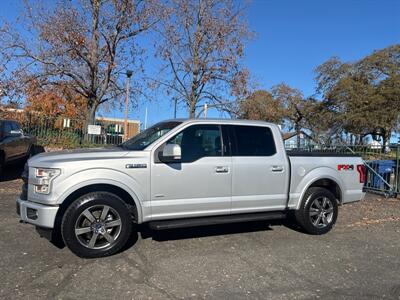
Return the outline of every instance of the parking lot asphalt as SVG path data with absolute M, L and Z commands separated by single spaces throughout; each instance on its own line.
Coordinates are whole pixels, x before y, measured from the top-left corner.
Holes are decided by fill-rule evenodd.
M 400 199 L 385 199 L 369 194 L 364 201 L 340 207 L 338 223 L 332 232 L 322 236 L 311 236 L 300 232 L 289 223 L 276 223 L 271 225 L 261 222 L 153 232 L 147 230 L 132 237 L 131 246 L 115 256 L 99 259 L 82 259 L 75 256 L 66 248 L 60 249 L 38 235 L 32 226 L 20 223 L 15 211 L 15 201 L 22 183 L 18 176 L 11 175 L 0 183 L 0 299 L 201 299 L 400 299 Z

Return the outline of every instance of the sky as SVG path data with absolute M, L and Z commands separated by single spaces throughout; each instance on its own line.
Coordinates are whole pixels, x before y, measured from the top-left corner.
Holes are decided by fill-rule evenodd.
M 337 0 L 333 1 L 317 0 L 254 0 L 250 2 L 248 13 L 248 22 L 250 29 L 256 33 L 256 37 L 246 45 L 244 64 L 250 71 L 252 77 L 260 88 L 269 89 L 274 85 L 283 82 L 301 90 L 306 97 L 315 94 L 314 68 L 333 56 L 337 56 L 346 61 L 355 61 L 370 53 L 374 50 L 381 49 L 393 44 L 400 43 L 400 0 Z M 159 94 L 156 101 L 147 102 L 141 100 L 139 107 L 129 110 L 129 119 L 139 119 L 144 125 L 146 108 L 148 113 L 147 125 L 153 124 L 161 120 L 173 117 L 173 106 L 168 96 Z M 1 0 L 0 16 L 10 19 L 15 18 L 18 5 L 18 1 L 8 0 Z M 110 117 L 123 117 L 123 110 L 114 110 L 100 114 Z M 179 107 L 177 117 L 187 117 L 187 111 L 185 107 Z M 213 117 L 228 117 L 220 112 L 210 110 L 208 116 Z M 149 57 L 150 65 L 156 65 L 151 62 L 153 58 Z
M 267 89 L 276 84 L 284 82 L 303 91 L 305 96 L 312 96 L 315 92 L 314 68 L 333 56 L 337 56 L 346 61 L 353 61 L 359 59 L 375 50 L 400 42 L 400 0 L 337 0 L 333 1 L 313 0 L 253 0 L 250 5 L 248 13 L 249 28 L 257 33 L 255 39 L 247 44 L 244 64 L 248 67 L 259 87 Z M 141 104 L 137 112 L 131 112 L 130 116 L 144 121 L 146 106 L 148 113 L 148 125 L 173 116 L 173 108 L 171 103 L 166 99 L 162 102 Z M 210 111 L 208 116 L 217 117 L 228 117 L 216 111 Z M 178 112 L 178 117 L 187 117 L 187 112 L 183 106 Z

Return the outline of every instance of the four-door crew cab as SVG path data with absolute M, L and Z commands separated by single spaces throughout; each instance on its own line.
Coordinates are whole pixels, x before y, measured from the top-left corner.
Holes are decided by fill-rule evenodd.
M 152 228 L 161 229 L 255 220 L 270 220 L 284 217 L 290 212 L 294 212 L 297 221 L 309 234 L 322 234 L 328 232 L 335 223 L 338 215 L 338 205 L 360 200 L 363 196 L 364 169 L 361 158 L 354 156 L 340 156 L 293 153 L 288 156 L 285 150 L 280 130 L 276 125 L 258 121 L 230 120 L 208 120 L 169 120 L 157 124 L 117 147 L 112 149 L 91 149 L 40 154 L 30 159 L 25 172 L 25 187 L 17 204 L 21 219 L 36 226 L 60 231 L 64 242 L 74 253 L 82 257 L 99 257 L 113 254 L 123 247 L 133 230 L 132 223 L 149 223 Z
M 24 134 L 19 123 L 15 121 L 11 120 L 0 120 L 0 176 L 1 176 L 4 166 L 15 161 L 29 158 L 33 153 L 34 149 L 34 145 L 36 140 L 34 137 Z

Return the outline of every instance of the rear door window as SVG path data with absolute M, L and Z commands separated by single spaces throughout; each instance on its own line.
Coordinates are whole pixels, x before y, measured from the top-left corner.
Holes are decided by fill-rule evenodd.
M 20 123 L 15 122 L 11 122 L 12 130 L 20 130 L 21 128 L 19 124 Z
M 269 127 L 255 126 L 234 125 L 232 132 L 234 138 L 235 144 L 233 148 L 233 156 L 273 156 L 276 152 L 276 148 L 272 132 Z
M 4 125 L 4 132 L 6 133 L 10 133 L 12 131 L 12 127 L 11 122 L 5 122 Z

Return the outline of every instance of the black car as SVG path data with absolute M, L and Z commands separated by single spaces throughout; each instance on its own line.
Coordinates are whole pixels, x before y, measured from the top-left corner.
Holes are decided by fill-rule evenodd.
M 34 150 L 34 145 L 36 141 L 36 138 L 29 135 L 24 134 L 20 124 L 16 121 L 12 120 L 0 120 L 0 176 L 1 176 L 4 166 L 12 162 L 25 160 L 33 154 Z

